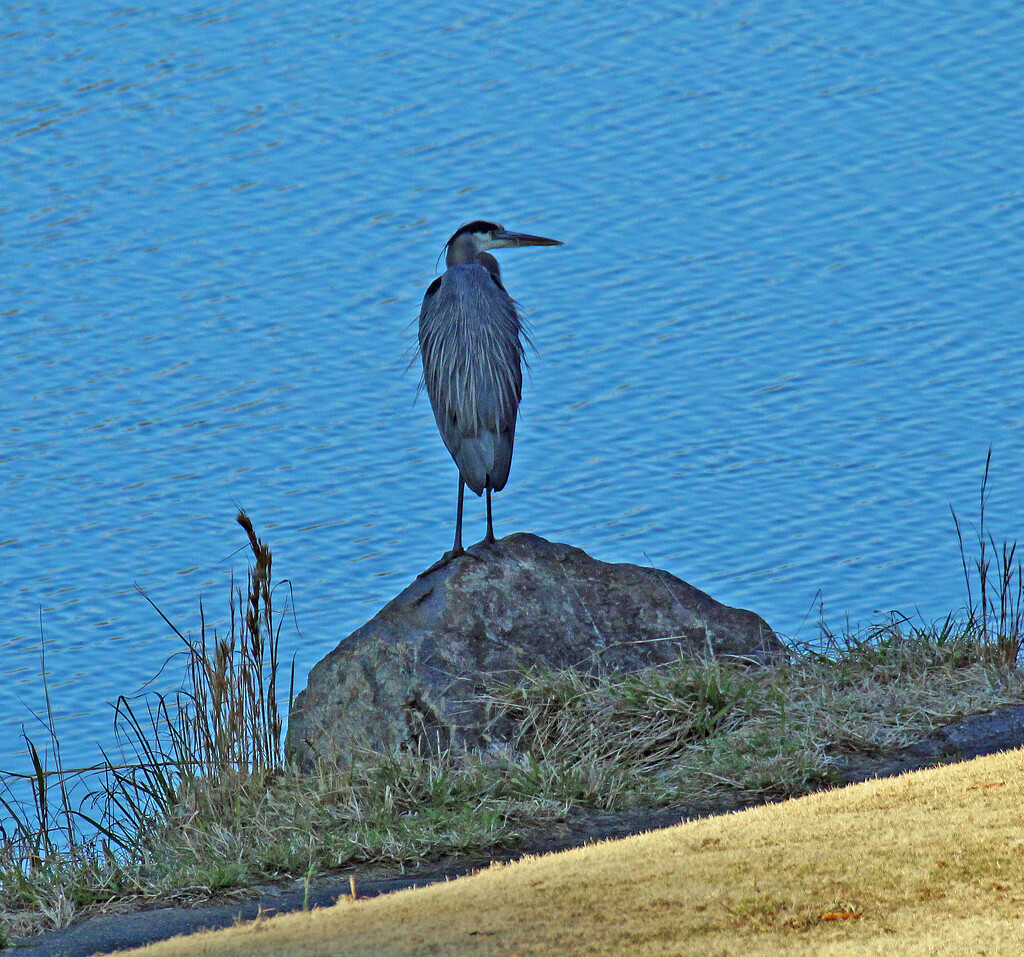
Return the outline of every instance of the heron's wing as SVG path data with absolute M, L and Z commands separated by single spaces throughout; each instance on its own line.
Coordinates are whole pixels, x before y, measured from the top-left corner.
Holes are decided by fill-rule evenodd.
M 479 495 L 488 484 L 498 490 L 507 482 L 519 403 L 521 399 L 523 346 L 520 340 L 521 322 L 514 302 L 485 267 L 476 264 L 451 266 L 428 290 L 420 312 L 419 337 L 425 385 L 442 439 L 456 462 L 466 483 Z

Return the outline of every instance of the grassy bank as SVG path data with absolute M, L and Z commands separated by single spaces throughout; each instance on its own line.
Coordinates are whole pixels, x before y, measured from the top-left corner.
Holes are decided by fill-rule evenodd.
M 1020 570 L 1011 547 L 996 548 L 980 526 L 981 556 L 964 564 L 972 590 L 963 616 L 932 625 L 895 615 L 860 634 L 823 634 L 814 647 L 794 648 L 789 663 L 763 668 L 689 658 L 638 674 L 592 677 L 571 671 L 530 671 L 491 693 L 489 706 L 515 728 L 514 747 L 484 753 L 375 755 L 348 769 L 325 767 L 309 778 L 285 768 L 281 747 L 278 645 L 283 615 L 274 610 L 270 552 L 242 516 L 253 558 L 246 587 L 232 591 L 232 627 L 228 636 L 181 637 L 188 656 L 183 690 L 175 696 L 119 703 L 116 731 L 128 754 L 92 769 L 90 798 L 73 806 L 68 785 L 75 772 L 46 767 L 35 748 L 29 805 L 3 798 L 8 818 L 0 838 L 0 942 L 60 925 L 85 912 L 154 902 L 191 903 L 220 892 L 279 877 L 313 875 L 355 863 L 409 863 L 477 849 L 514 847 L 524 834 L 562 819 L 573 808 L 617 809 L 722 805 L 800 795 L 837 782 L 837 767 L 851 754 L 878 753 L 905 746 L 929 731 L 966 715 L 1024 701 L 1017 661 L 1021 639 Z
M 491 867 L 461 879 L 366 900 L 342 899 L 333 907 L 260 919 L 243 925 L 169 940 L 126 953 L 126 957 L 322 957 L 342 952 L 349 957 L 423 957 L 435 954 L 537 957 L 580 955 L 799 957 L 961 957 L 968 954 L 1015 957 L 1021 953 L 1021 888 L 1024 883 L 1024 829 L 1019 812 L 1024 792 L 1024 751 L 1018 749 L 968 762 L 860 784 L 732 814 L 683 823 L 641 835 Z

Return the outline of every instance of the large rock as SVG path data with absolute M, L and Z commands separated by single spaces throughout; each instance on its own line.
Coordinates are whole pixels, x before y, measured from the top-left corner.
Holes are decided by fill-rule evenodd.
M 485 746 L 495 733 L 478 698 L 498 676 L 533 665 L 631 671 L 677 658 L 681 652 L 732 656 L 760 663 L 786 654 L 783 646 L 766 622 L 753 612 L 727 607 L 665 571 L 628 564 L 604 564 L 576 548 L 520 532 L 476 551 L 480 558 L 463 556 L 413 582 L 366 624 L 343 641 L 311 670 L 307 688 L 295 699 L 286 742 L 287 759 L 308 770 L 320 759 L 345 764 L 361 749 L 379 751 L 407 747 L 431 751 L 452 746 Z

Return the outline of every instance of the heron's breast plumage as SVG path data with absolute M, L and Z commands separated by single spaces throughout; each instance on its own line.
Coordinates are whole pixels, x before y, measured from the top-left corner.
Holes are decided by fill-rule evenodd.
M 451 265 L 424 298 L 419 321 L 419 341 L 426 389 L 442 439 L 455 460 L 466 483 L 479 495 L 487 485 L 498 491 L 505 485 L 510 467 L 518 407 L 521 398 L 523 346 L 520 337 L 522 326 L 514 301 L 483 265 Z

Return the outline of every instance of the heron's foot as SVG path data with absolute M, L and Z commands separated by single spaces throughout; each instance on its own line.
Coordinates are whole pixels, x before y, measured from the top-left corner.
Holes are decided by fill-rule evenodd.
M 446 551 L 439 560 L 434 563 L 416 577 L 423 577 L 438 569 L 442 568 L 454 559 L 463 556 L 467 556 L 477 560 L 482 560 L 476 555 L 460 547 Z
M 489 537 L 485 536 L 483 539 L 472 545 L 467 550 L 467 554 L 475 555 L 474 557 L 482 558 L 483 557 L 475 553 L 483 552 L 489 550 L 491 546 L 495 544 L 497 540 L 493 536 Z
M 492 546 L 496 544 L 497 539 L 492 536 L 488 538 L 486 536 L 478 542 L 472 545 L 466 550 L 466 554 L 480 561 L 486 561 L 492 558 L 491 551 Z

